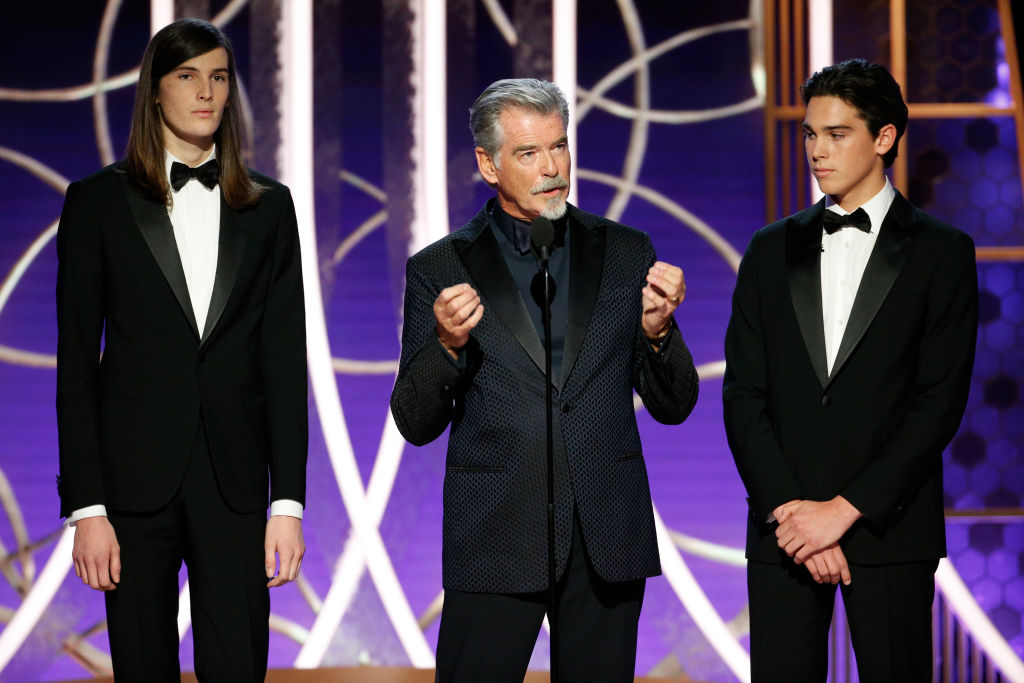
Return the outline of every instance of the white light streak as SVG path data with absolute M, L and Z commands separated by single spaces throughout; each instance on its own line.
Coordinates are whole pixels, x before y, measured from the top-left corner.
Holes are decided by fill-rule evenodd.
M 447 167 L 446 36 L 446 2 L 442 0 L 427 2 L 410 1 L 409 6 L 414 15 L 413 30 L 413 127 L 413 146 L 410 159 L 415 166 L 412 177 L 413 193 L 413 216 L 410 231 L 409 255 L 413 254 L 448 233 Z
M 12 619 L 0 634 L 0 673 L 7 666 L 37 623 L 59 588 L 72 565 L 72 551 L 75 529 L 67 526 L 63 531 L 38 579 L 32 586 Z
M 833 49 L 833 7 L 832 0 L 810 0 L 808 7 L 808 25 L 809 63 L 810 73 L 803 76 L 808 77 L 812 74 L 833 63 L 834 58 Z M 810 180 L 811 197 L 813 202 L 818 201 L 824 196 L 813 177 Z
M 570 152 L 574 167 L 578 167 L 577 123 L 576 119 L 577 97 L 577 0 L 552 0 L 552 51 L 553 61 L 552 72 L 553 82 L 561 89 L 567 100 L 569 113 L 567 131 Z M 571 182 L 568 202 L 578 205 L 578 183 Z

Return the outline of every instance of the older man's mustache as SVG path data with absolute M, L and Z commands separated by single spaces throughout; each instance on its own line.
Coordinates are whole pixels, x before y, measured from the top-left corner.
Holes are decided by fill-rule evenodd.
M 557 176 L 546 179 L 533 188 L 531 189 L 531 193 L 536 194 L 556 189 L 568 187 L 568 183 L 562 176 Z

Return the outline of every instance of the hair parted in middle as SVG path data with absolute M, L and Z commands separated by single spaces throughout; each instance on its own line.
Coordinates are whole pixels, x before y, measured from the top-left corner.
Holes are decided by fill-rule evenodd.
M 496 166 L 500 168 L 498 153 L 502 143 L 504 134 L 500 123 L 500 116 L 505 110 L 517 108 L 545 115 L 556 113 L 561 117 L 564 126 L 568 126 L 568 104 L 563 93 L 554 83 L 534 78 L 500 79 L 487 87 L 470 107 L 470 127 L 476 146 L 480 147 L 493 159 Z
M 876 139 L 882 127 L 891 123 L 896 129 L 896 138 L 890 149 L 883 157 L 884 167 L 890 167 L 896 158 L 899 142 L 906 129 L 908 118 L 908 109 L 902 95 L 900 87 L 888 70 L 881 66 L 862 59 L 850 59 L 835 65 L 826 67 L 812 75 L 799 89 L 805 106 L 814 97 L 834 96 L 842 100 L 856 110 L 859 117 L 863 119 L 872 137 Z
M 168 204 L 171 194 L 164 163 L 165 153 L 161 116 L 157 100 L 161 78 L 187 61 L 222 46 L 227 52 L 229 93 L 222 120 L 214 138 L 220 171 L 219 183 L 227 204 L 236 209 L 255 204 L 264 189 L 250 178 L 243 159 L 244 127 L 236 78 L 234 54 L 229 39 L 219 28 L 199 19 L 180 19 L 164 27 L 152 37 L 143 56 L 125 159 L 126 173 L 146 198 Z

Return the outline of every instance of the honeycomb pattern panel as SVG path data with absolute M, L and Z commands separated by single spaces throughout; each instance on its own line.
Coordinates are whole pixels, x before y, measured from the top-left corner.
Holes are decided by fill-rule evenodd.
M 977 0 L 968 4 L 951 0 L 917 0 L 908 4 L 906 22 L 909 30 L 907 38 L 907 99 L 911 102 L 992 102 L 1009 95 L 1006 83 L 1000 83 L 998 65 L 1002 57 L 999 19 L 995 0 Z
M 976 119 L 914 120 L 909 123 L 904 152 L 908 156 L 910 172 L 909 199 L 914 204 L 966 231 L 982 246 L 1012 246 L 1024 243 L 1024 211 L 1021 200 L 1021 184 L 1016 151 L 1016 130 L 1011 118 L 980 118 Z
M 1011 523 L 982 523 L 966 524 L 952 523 L 947 526 L 948 554 L 954 565 L 971 590 L 979 605 L 1016 652 L 1024 651 L 1024 522 Z
M 864 2 L 835 2 L 833 8 L 834 26 L 833 53 L 836 62 L 853 58 L 863 58 L 889 68 L 890 43 L 889 38 L 889 0 L 868 0 Z
M 983 263 L 979 263 L 979 323 L 977 353 L 967 409 L 959 432 L 944 455 L 945 504 L 948 508 L 963 509 L 1024 508 L 1024 401 L 1021 396 L 1024 367 L 1024 263 Z M 948 525 L 948 554 L 980 605 L 1017 652 L 1024 646 L 1024 521 L 967 523 L 953 518 Z M 1016 236 L 1018 244 L 1023 241 L 1018 229 Z

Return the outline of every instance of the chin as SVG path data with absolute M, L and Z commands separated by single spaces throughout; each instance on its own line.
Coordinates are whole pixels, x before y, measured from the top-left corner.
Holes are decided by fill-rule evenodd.
M 541 212 L 540 215 L 551 220 L 557 220 L 562 218 L 565 214 L 567 210 L 567 203 L 564 198 L 561 198 L 550 201 Z

